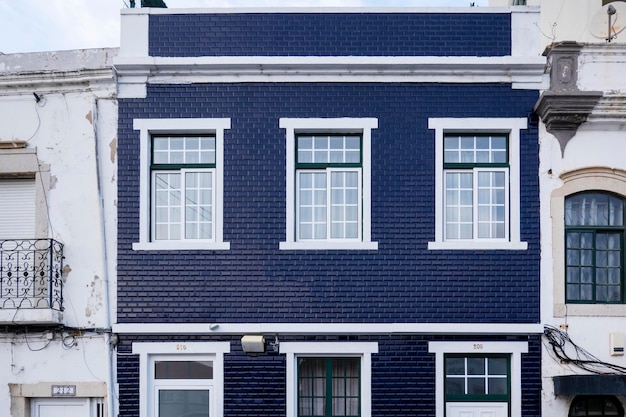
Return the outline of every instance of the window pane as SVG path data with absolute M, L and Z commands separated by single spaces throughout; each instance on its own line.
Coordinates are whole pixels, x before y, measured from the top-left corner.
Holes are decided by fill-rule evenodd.
M 451 395 L 460 395 L 465 394 L 464 378 L 459 378 L 447 377 L 446 380 L 446 394 Z
M 153 157 L 152 162 L 156 164 L 215 164 L 215 136 L 177 137 L 159 137 L 153 137 Z
M 158 417 L 172 417 L 191 416 L 195 417 L 206 416 L 208 417 L 210 412 L 209 403 L 209 398 L 210 392 L 207 390 L 171 390 L 159 390 L 159 396 Z
M 299 239 L 326 239 L 326 196 L 327 192 L 326 187 L 326 172 L 315 173 L 307 172 L 302 172 L 298 174 L 298 221 Z
M 157 240 L 180 239 L 181 223 L 180 208 L 181 194 L 181 174 L 159 173 L 154 174 L 154 212 L 155 234 L 154 238 Z
M 506 358 L 488 358 L 488 375 L 507 375 L 508 370 L 507 367 L 508 362 Z
M 471 357 L 467 359 L 467 375 L 485 375 L 485 359 L 482 357 Z
M 488 393 L 492 395 L 504 395 L 508 394 L 507 383 L 507 378 L 488 378 Z
M 349 172 L 331 172 L 331 194 L 333 198 L 331 202 L 331 238 L 348 239 L 358 237 L 358 228 L 355 227 L 358 222 L 358 199 L 354 198 L 358 196 L 358 183 L 359 173 L 353 171 Z
M 467 395 L 482 395 L 486 394 L 485 383 L 485 378 L 467 378 Z
M 155 361 L 155 379 L 213 379 L 213 361 Z
M 212 239 L 213 211 L 212 202 L 213 188 L 212 179 L 213 177 L 212 172 L 200 172 L 196 173 L 187 173 L 185 176 L 185 185 L 186 239 Z
M 465 375 L 465 358 L 459 357 L 448 357 L 445 362 L 446 364 L 445 371 L 446 375 Z

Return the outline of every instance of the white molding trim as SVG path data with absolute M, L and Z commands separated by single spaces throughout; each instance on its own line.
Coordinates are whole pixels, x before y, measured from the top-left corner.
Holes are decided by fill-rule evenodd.
M 378 250 L 378 242 L 371 242 L 371 130 L 378 128 L 378 118 L 280 118 L 279 127 L 285 130 L 286 168 L 286 199 L 285 203 L 286 217 L 286 241 L 279 243 L 279 249 L 284 250 Z M 295 237 L 296 223 L 296 210 L 295 179 L 296 175 L 295 162 L 295 133 L 299 130 L 305 130 L 309 132 L 337 132 L 358 130 L 362 132 L 362 213 L 361 217 L 362 225 L 361 241 L 334 241 L 330 240 L 318 241 L 313 240 L 297 241 Z
M 131 15 L 157 15 L 190 14 L 288 14 L 292 13 L 303 14 L 320 14 L 329 13 L 370 14 L 374 13 L 399 14 L 417 13 L 422 14 L 497 14 L 519 12 L 539 14 L 539 6 L 524 6 L 514 7 L 490 7 L 486 8 L 480 7 L 366 7 L 362 8 L 348 7 L 291 7 L 279 8 L 275 7 L 217 8 L 126 8 L 121 10 L 122 16 Z
M 543 333 L 543 325 L 539 323 L 294 323 L 216 323 L 117 323 L 112 326 L 113 333 L 126 334 L 148 334 L 152 335 L 167 334 L 202 334 L 206 335 L 221 334 L 269 334 L 296 335 L 319 334 L 325 335 L 336 334 L 356 334 L 387 335 L 391 334 L 424 335 L 435 334 L 458 335 L 526 335 Z
M 435 360 L 436 364 L 436 417 L 444 417 L 445 402 L 444 389 L 444 375 L 445 377 L 444 356 L 447 353 L 454 353 L 483 354 L 498 353 L 511 354 L 511 417 L 521 417 L 521 354 L 528 353 L 528 342 L 497 342 L 476 340 L 469 342 L 455 342 L 451 341 L 439 342 L 429 342 L 429 353 L 434 353 L 436 356 Z
M 149 403 L 149 391 L 151 386 L 150 357 L 156 355 L 201 355 L 212 356 L 214 359 L 214 387 L 213 396 L 215 417 L 223 417 L 224 378 L 223 374 L 224 364 L 224 354 L 230 352 L 230 342 L 206 342 L 181 341 L 177 342 L 134 342 L 132 345 L 132 353 L 139 355 L 140 366 L 139 383 L 139 399 L 140 417 L 148 417 L 151 407 Z
M 133 243 L 133 250 L 230 250 L 230 242 L 223 242 L 223 211 L 224 139 L 224 130 L 230 129 L 231 123 L 230 118 L 182 118 L 156 119 L 133 119 L 133 130 L 139 130 L 140 150 L 140 208 L 139 242 Z M 158 241 L 150 241 L 150 210 L 151 206 L 150 195 L 150 153 L 151 135 L 157 133 L 204 133 L 210 132 L 215 133 L 216 145 L 215 193 L 216 197 L 214 207 L 215 224 L 214 239 L 210 241 L 202 240 Z
M 308 56 L 256 56 L 184 57 L 180 58 L 139 56 L 118 56 L 114 65 L 118 80 L 120 98 L 144 98 L 146 84 L 179 84 L 219 82 L 228 83 L 261 82 L 343 82 L 414 83 L 511 83 L 516 88 L 538 89 L 544 86 L 546 57 L 537 56 L 459 57 L 370 56 L 336 56 L 330 57 Z
M 280 353 L 286 355 L 286 389 L 287 393 L 286 398 L 287 417 L 294 417 L 298 415 L 297 410 L 297 363 L 296 358 L 300 356 L 349 356 L 361 358 L 361 373 L 360 377 L 361 389 L 361 417 L 371 417 L 371 353 L 378 353 L 378 343 L 374 342 L 286 342 L 280 344 Z
M 435 241 L 428 243 L 428 249 L 433 250 L 485 250 L 527 250 L 527 242 L 522 242 L 520 235 L 520 181 L 520 154 L 521 136 L 520 131 L 527 128 L 527 118 L 428 118 L 428 128 L 434 130 L 435 152 Z M 443 191 L 443 157 L 443 141 L 445 132 L 492 132 L 507 133 L 509 137 L 508 153 L 509 157 L 509 240 L 458 240 L 448 241 L 444 240 L 443 213 L 444 206 Z

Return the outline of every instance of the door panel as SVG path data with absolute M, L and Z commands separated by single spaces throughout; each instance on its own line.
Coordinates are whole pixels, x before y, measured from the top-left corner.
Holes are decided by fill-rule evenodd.
M 488 402 L 484 403 L 472 402 L 448 402 L 446 405 L 446 417 L 508 417 L 508 403 L 498 403 Z
M 75 399 L 55 398 L 49 398 L 45 399 L 33 399 L 31 403 L 31 417 L 92 417 L 91 414 L 90 402 L 88 398 Z

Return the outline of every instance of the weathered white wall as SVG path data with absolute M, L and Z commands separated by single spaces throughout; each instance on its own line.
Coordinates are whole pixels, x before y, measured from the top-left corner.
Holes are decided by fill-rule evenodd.
M 116 49 L 70 51 L 28 54 L 0 55 L 0 141 L 25 140 L 29 149 L 35 149 L 40 162 L 50 166 L 50 189 L 47 190 L 48 236 L 64 243 L 64 255 L 63 324 L 78 331 L 12 332 L 10 327 L 2 329 L 0 334 L 0 388 L 0 415 L 9 416 L 11 401 L 8 384 L 33 384 L 41 382 L 64 383 L 87 381 L 109 382 L 111 374 L 107 331 L 115 315 L 114 290 L 116 219 L 116 154 L 117 112 L 116 91 L 110 62 L 117 53 Z M 38 103 L 32 93 L 37 93 L 41 99 Z
M 609 335 L 613 332 L 626 333 L 626 309 L 622 306 L 599 306 L 602 316 L 592 313 L 588 315 L 563 314 L 555 314 L 555 292 L 563 291 L 563 283 L 555 276 L 554 263 L 564 263 L 564 253 L 554 249 L 555 235 L 551 213 L 551 195 L 564 184 L 560 177 L 565 173 L 584 168 L 599 167 L 622 170 L 626 170 L 626 108 L 625 104 L 626 88 L 623 78 L 626 49 L 623 44 L 585 44 L 579 59 L 578 89 L 603 91 L 604 96 L 596 106 L 586 122 L 581 125 L 575 135 L 567 144 L 563 153 L 556 138 L 547 132 L 544 125 L 540 125 L 540 176 L 541 192 L 542 296 L 542 323 L 557 327 L 566 324 L 569 337 L 578 345 L 603 361 L 626 368 L 626 356 L 610 356 Z M 554 396 L 552 377 L 558 375 L 586 374 L 586 372 L 574 366 L 562 364 L 554 358 L 548 345 L 544 341 L 543 360 L 543 415 L 566 416 L 573 398 Z M 597 188 L 602 188 L 604 180 L 600 180 Z M 621 403 L 626 406 L 626 398 L 620 398 Z

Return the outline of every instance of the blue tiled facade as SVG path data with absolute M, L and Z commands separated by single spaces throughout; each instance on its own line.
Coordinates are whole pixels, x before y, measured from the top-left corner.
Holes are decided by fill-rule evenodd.
M 318 84 L 213 84 L 188 86 L 150 86 L 147 99 L 120 101 L 119 170 L 119 273 L 118 318 L 120 322 L 206 321 L 257 322 L 294 320 L 312 322 L 331 320 L 335 322 L 538 322 L 539 231 L 536 122 L 528 113 L 537 98 L 536 92 L 512 89 L 506 85 Z M 529 117 L 530 128 L 522 132 L 522 238 L 530 243 L 528 251 L 428 251 L 427 242 L 434 240 L 434 132 L 427 128 L 427 117 Z M 378 117 L 379 128 L 372 131 L 372 239 L 379 242 L 378 251 L 280 251 L 277 245 L 285 239 L 285 132 L 277 126 L 280 117 Z M 232 128 L 224 133 L 224 239 L 231 243 L 231 251 L 133 252 L 130 245 L 138 240 L 139 214 L 139 150 L 138 133 L 130 128 L 133 118 L 231 117 Z
M 538 91 L 513 89 L 510 84 L 490 83 L 263 82 L 213 83 L 147 85 L 147 98 L 119 99 L 118 166 L 118 323 L 494 323 L 531 324 L 539 322 L 539 205 L 537 121 L 532 111 Z M 509 14 L 284 14 L 159 14 L 150 17 L 149 55 L 175 57 L 214 56 L 507 56 L 511 50 Z M 428 118 L 526 118 L 529 127 L 521 131 L 521 239 L 528 243 L 528 250 L 428 250 L 428 242 L 435 240 L 435 131 L 428 129 Z M 278 250 L 286 235 L 285 130 L 279 127 L 280 118 L 339 118 L 377 118 L 378 128 L 372 130 L 371 235 L 379 250 Z M 224 132 L 223 235 L 231 250 L 134 251 L 131 245 L 139 240 L 139 132 L 133 129 L 133 120 L 151 118 L 230 118 L 232 127 Z M 377 341 L 380 352 L 372 356 L 372 416 L 435 416 L 435 358 L 428 350 L 428 341 L 471 341 L 477 337 L 453 335 L 316 335 L 280 337 L 284 341 Z M 285 416 L 285 357 L 273 352 L 251 355 L 241 351 L 240 335 L 184 336 L 187 341 L 231 341 L 231 351 L 224 359 L 224 416 Z M 132 342 L 181 341 L 181 336 L 128 335 L 121 337 L 118 353 L 118 381 L 120 385 L 120 416 L 139 416 L 139 361 L 131 352 Z M 538 335 L 483 335 L 481 341 L 528 341 L 530 351 L 522 356 L 522 415 L 527 417 L 540 415 L 540 340 Z

